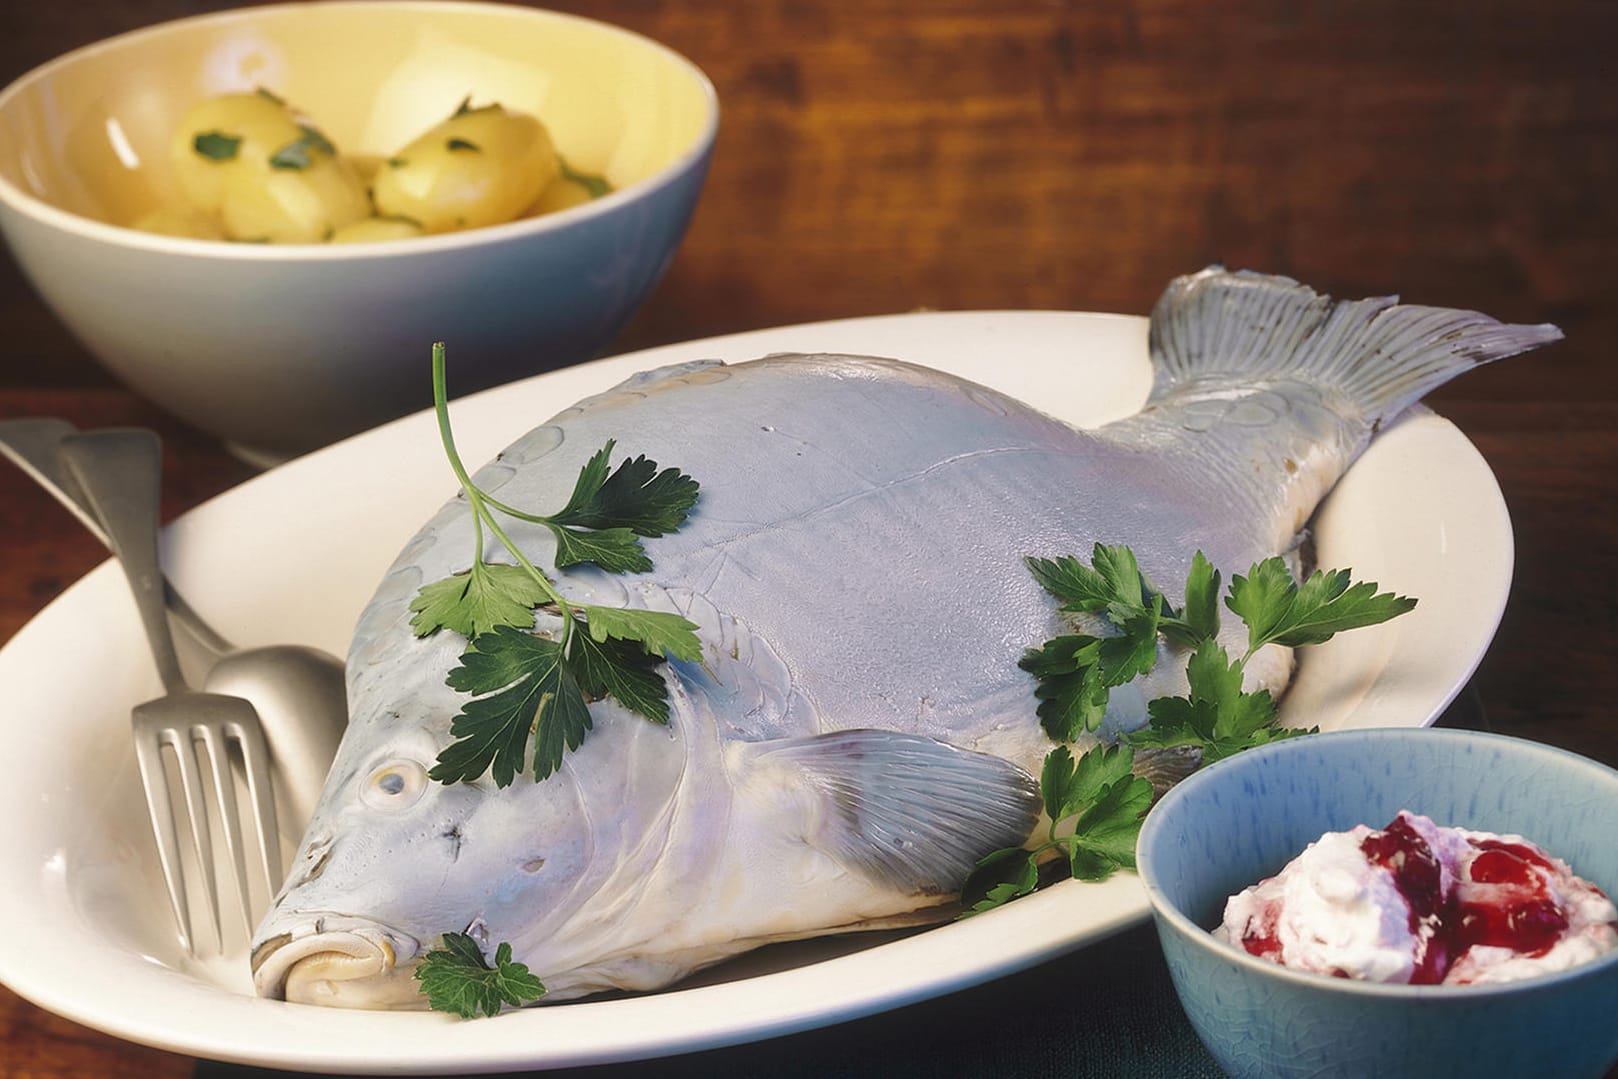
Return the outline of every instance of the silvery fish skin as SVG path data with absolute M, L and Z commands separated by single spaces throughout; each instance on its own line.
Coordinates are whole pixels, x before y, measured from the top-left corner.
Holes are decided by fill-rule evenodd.
M 1554 326 L 1507 326 L 1475 313 L 1396 305 L 1391 299 L 1335 303 L 1288 279 L 1213 268 L 1173 281 L 1152 315 L 1155 390 L 1138 415 L 1081 432 L 992 390 L 896 360 L 846 356 L 773 356 L 743 364 L 696 363 L 643 373 L 536 428 L 476 474 L 477 484 L 507 504 L 545 513 L 565 503 L 581 465 L 604 444 L 683 469 L 702 483 L 700 502 L 680 532 L 646 542 L 654 570 L 620 577 L 586 567 L 556 573 L 563 593 L 578 601 L 681 612 L 699 626 L 704 662 L 665 664 L 671 723 L 659 727 L 606 700 L 593 705 L 594 731 L 550 779 L 442 785 L 426 777 L 465 698 L 443 683 L 466 643 L 451 632 L 415 638 L 408 605 L 421 585 L 468 569 L 475 539 L 464 497 L 449 502 L 402 551 L 360 619 L 348 660 L 351 723 L 292 872 L 254 939 L 254 979 L 261 995 L 345 1007 L 424 1007 L 411 968 L 442 932 L 468 931 L 491 953 L 501 941 L 547 985 L 549 1002 L 611 989 L 648 990 L 764 942 L 938 918 L 983 853 L 1025 841 L 1038 817 L 1037 772 L 1049 748 L 1019 656 L 1066 627 L 1023 563 L 1024 556 L 1088 555 L 1093 543 L 1126 544 L 1173 602 L 1199 548 L 1228 577 L 1293 547 L 1310 513 L 1383 422 L 1459 371 L 1560 338 Z M 1183 657 L 1115 695 L 1102 735 L 1143 723 L 1145 698 L 1184 690 Z M 512 522 L 508 531 L 535 564 L 549 566 L 554 544 L 545 529 Z M 1248 670 L 1250 684 L 1283 689 L 1291 664 L 1280 651 Z M 1243 626 L 1226 618 L 1227 646 L 1245 645 Z M 491 539 L 483 552 L 491 562 L 510 559 Z

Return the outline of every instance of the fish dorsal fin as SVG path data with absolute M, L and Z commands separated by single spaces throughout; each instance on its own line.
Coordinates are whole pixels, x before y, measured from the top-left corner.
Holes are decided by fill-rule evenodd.
M 766 767 L 807 795 L 816 810 L 804 839 L 849 868 L 906 894 L 940 895 L 958 891 L 978 860 L 994 850 L 1021 845 L 1035 826 L 1040 806 L 1037 784 L 1025 771 L 1001 757 L 964 750 L 924 736 L 874 729 L 857 729 L 749 745 L 751 767 Z
M 1390 418 L 1431 390 L 1466 370 L 1562 339 L 1556 326 L 1507 324 L 1475 311 L 1398 304 L 1397 296 L 1338 302 L 1286 277 L 1215 267 L 1174 279 L 1152 310 L 1149 347 L 1156 372 L 1151 398 L 1158 401 L 1186 383 L 1210 377 L 1232 377 L 1253 381 L 1271 377 L 1308 382 L 1352 400 L 1369 426 Z

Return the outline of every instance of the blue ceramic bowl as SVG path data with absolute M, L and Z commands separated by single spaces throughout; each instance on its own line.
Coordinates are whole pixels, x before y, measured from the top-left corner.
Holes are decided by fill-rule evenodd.
M 1531 742 L 1472 732 L 1434 729 L 1329 732 L 1249 750 L 1194 775 L 1170 792 L 1150 813 L 1139 837 L 1138 861 L 1176 991 L 1197 1033 L 1225 1070 L 1234 1076 L 1380 1077 L 1599 1077 L 1618 1057 L 1618 951 L 1573 970 L 1498 986 L 1387 986 L 1290 971 L 1213 938 L 1227 897 L 1276 872 L 1320 835 L 1362 823 L 1381 828 L 1402 808 L 1427 815 L 1439 824 L 1521 835 L 1562 859 L 1610 895 L 1618 894 L 1618 773 L 1586 758 Z

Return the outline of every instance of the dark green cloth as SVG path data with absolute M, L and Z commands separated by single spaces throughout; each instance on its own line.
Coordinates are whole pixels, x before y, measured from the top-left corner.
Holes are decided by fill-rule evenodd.
M 550 1079 L 701 1079 L 714 1076 L 784 1079 L 902 1079 L 930 1077 L 1044 1077 L 1172 1079 L 1217 1079 L 1223 1074 L 1197 1040 L 1173 992 L 1153 927 L 1147 923 L 1044 964 L 973 988 L 892 1011 L 820 1029 L 727 1048 L 667 1058 L 542 1073 Z M 281 1079 L 285 1073 L 199 1062 L 195 1079 Z

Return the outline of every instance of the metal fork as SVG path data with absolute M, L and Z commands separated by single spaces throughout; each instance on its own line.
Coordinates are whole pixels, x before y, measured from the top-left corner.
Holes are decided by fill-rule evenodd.
M 0 421 L 0 453 L 33 479 L 75 517 L 105 546 L 111 546 L 106 531 L 91 509 L 83 503 L 83 494 L 60 460 L 59 447 L 64 440 L 79 433 L 79 429 L 65 420 L 53 417 L 20 417 Z M 232 650 L 231 644 L 222 637 L 188 604 L 170 582 L 164 582 L 167 603 L 179 629 L 203 652 L 200 661 L 210 665 Z
M 132 719 L 137 759 L 165 882 L 180 939 L 188 954 L 196 955 L 196 934 L 190 910 L 176 816 L 164 756 L 165 746 L 173 754 L 195 857 L 210 910 L 216 948 L 224 950 L 218 879 L 201 767 L 208 769 L 214 794 L 213 808 L 222 827 L 244 919 L 251 930 L 253 919 L 249 875 L 230 746 L 237 747 L 245 779 L 266 895 L 273 891 L 282 877 L 279 840 L 266 744 L 256 710 L 242 698 L 192 691 L 184 680 L 167 617 L 159 550 L 160 445 L 154 432 L 135 429 L 113 429 L 72 435 L 60 442 L 60 460 L 107 534 L 108 543 L 126 574 L 165 694 L 133 708 Z

